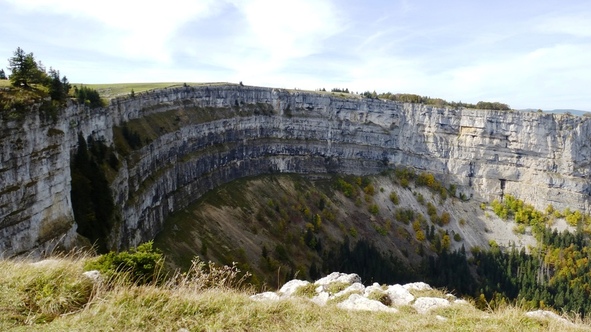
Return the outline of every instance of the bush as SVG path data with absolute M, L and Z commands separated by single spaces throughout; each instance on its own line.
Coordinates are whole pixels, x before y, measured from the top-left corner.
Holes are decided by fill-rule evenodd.
M 129 251 L 124 251 L 119 253 L 111 252 L 89 261 L 85 265 L 85 270 L 99 270 L 106 278 L 111 279 L 118 277 L 122 278 L 127 281 L 137 284 L 144 284 L 161 281 L 160 273 L 163 265 L 163 258 L 161 252 L 153 248 L 153 244 L 151 241 L 140 245 L 136 248 Z
M 371 184 L 369 184 L 363 188 L 364 192 L 366 195 L 373 196 L 375 193 L 375 189 L 373 185 Z
M 390 195 L 390 199 L 394 205 L 398 205 L 399 203 L 399 198 L 396 192 L 391 192 Z
M 373 204 L 368 207 L 368 210 L 371 214 L 376 215 L 379 213 L 379 206 L 378 208 L 377 204 Z

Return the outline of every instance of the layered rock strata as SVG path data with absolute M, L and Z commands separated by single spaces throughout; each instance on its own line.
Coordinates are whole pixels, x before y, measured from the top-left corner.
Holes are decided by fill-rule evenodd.
M 241 177 L 273 172 L 370 174 L 397 166 L 405 166 L 433 173 L 442 180 L 456 184 L 463 195 L 487 201 L 508 192 L 542 209 L 551 204 L 560 209 L 567 207 L 588 211 L 591 188 L 588 179 L 591 154 L 590 123 L 587 118 L 543 113 L 442 108 L 359 98 L 355 96 L 230 85 L 171 88 L 115 99 L 105 109 L 91 110 L 71 103 L 54 119 L 43 118 L 40 111 L 34 109 L 24 118 L 14 119 L 2 114 L 0 141 L 0 252 L 10 256 L 33 250 L 45 250 L 57 240 L 71 246 L 76 235 L 69 195 L 70 187 L 70 154 L 76 148 L 78 132 L 103 141 L 108 145 L 114 144 L 114 129 L 126 123 L 141 126 L 161 116 L 175 116 L 175 126 L 160 126 L 158 133 L 140 148 L 125 156 L 120 155 L 121 165 L 111 186 L 119 220 L 109 238 L 110 248 L 122 249 L 153 238 L 160 230 L 163 222 L 169 214 L 183 208 L 216 186 Z

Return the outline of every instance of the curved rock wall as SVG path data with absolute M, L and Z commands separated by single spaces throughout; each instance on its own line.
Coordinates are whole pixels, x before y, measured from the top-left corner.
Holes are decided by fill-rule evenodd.
M 63 218 L 72 221 L 69 197 L 69 152 L 75 147 L 77 131 L 113 143 L 113 126 L 164 112 L 203 112 L 207 108 L 225 109 L 231 116 L 203 121 L 182 123 L 177 130 L 163 132 L 147 145 L 127 156 L 111 186 L 121 220 L 109 239 L 112 248 L 122 249 L 155 237 L 167 215 L 186 206 L 217 185 L 242 177 L 272 172 L 371 174 L 395 166 L 407 166 L 434 173 L 441 179 L 458 184 L 460 192 L 486 201 L 509 192 L 543 209 L 551 202 L 556 208 L 589 210 L 589 198 L 590 122 L 586 118 L 552 114 L 441 108 L 319 93 L 229 85 L 171 88 L 140 94 L 133 98 L 115 98 L 109 107 L 94 112 L 71 105 L 57 122 L 64 133 L 50 159 L 46 155 L 40 160 L 54 160 L 53 165 L 36 162 L 32 154 L 50 142 L 15 129 L 10 132 L 10 122 L 2 124 L 2 197 L 0 204 L 1 231 L 0 250 L 10 255 L 38 247 L 42 238 L 37 226 Z M 23 208 L 18 198 L 35 176 L 46 169 L 54 174 L 49 196 L 45 184 L 30 194 L 30 207 L 17 218 L 5 216 Z M 16 150 L 7 141 L 25 139 L 32 148 L 14 158 Z M 27 176 L 7 176 L 18 172 L 20 163 L 31 163 Z M 48 125 L 31 120 L 31 131 L 42 133 Z M 60 213 L 40 215 L 36 211 L 50 205 Z M 32 239 L 22 245 L 11 239 L 24 237 Z M 63 233 L 71 239 L 73 226 Z M 57 201 L 49 204 L 48 196 Z

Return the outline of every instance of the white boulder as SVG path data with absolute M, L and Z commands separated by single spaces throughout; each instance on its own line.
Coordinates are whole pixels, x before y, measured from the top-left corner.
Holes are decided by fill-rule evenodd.
M 524 314 L 527 316 L 531 318 L 538 319 L 549 320 L 550 319 L 558 321 L 565 324 L 573 324 L 573 323 L 557 314 L 553 312 L 545 310 L 538 310 L 534 311 L 530 311 Z
M 290 296 L 294 293 L 301 287 L 302 287 L 306 286 L 310 284 L 310 282 L 303 280 L 299 280 L 295 279 L 290 281 L 283 285 L 279 291 L 282 294 L 286 296 Z
M 417 298 L 412 306 L 416 309 L 419 314 L 424 314 L 434 309 L 442 307 L 449 306 L 450 302 L 446 299 L 430 297 L 423 297 Z
M 366 298 L 370 294 L 374 292 L 376 292 L 383 293 L 384 291 L 381 286 L 377 283 L 372 284 L 372 285 L 365 288 L 363 296 L 364 295 Z
M 344 295 L 348 293 L 364 293 L 365 289 L 365 286 L 362 284 L 358 282 L 356 282 L 354 283 L 343 290 L 334 294 L 333 297 L 338 297 Z
M 366 311 L 382 311 L 395 313 L 399 311 L 394 308 L 389 307 L 376 300 L 371 300 L 358 294 L 352 294 L 348 299 L 338 304 L 337 303 L 337 307 L 347 310 Z
M 402 306 L 410 304 L 415 298 L 408 290 L 399 284 L 388 286 L 385 292 L 390 297 L 393 306 Z
M 320 279 L 315 282 L 315 285 L 327 285 L 336 282 L 342 282 L 348 284 L 359 283 L 361 282 L 361 278 L 356 274 L 350 274 L 335 272 L 334 272 Z
M 415 282 L 413 283 L 409 283 L 404 285 L 403 287 L 408 290 L 414 290 L 421 291 L 428 290 L 432 290 L 431 286 L 423 282 Z

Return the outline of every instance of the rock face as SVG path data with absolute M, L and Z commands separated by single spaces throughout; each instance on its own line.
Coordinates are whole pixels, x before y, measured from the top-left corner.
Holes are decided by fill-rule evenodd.
M 0 113 L 0 257 L 24 254 L 37 254 L 51 251 L 59 244 L 72 247 L 76 239 L 76 227 L 71 206 L 70 189 L 70 153 L 77 143 L 76 137 L 78 131 L 108 141 L 112 141 L 112 128 L 105 126 L 107 114 L 103 109 L 94 111 L 70 103 L 67 107 L 52 115 L 41 109 L 39 105 L 32 107 L 27 114 L 11 113 Z
M 176 127 L 173 131 L 162 127 L 157 137 L 125 158 L 111 186 L 119 220 L 108 239 L 111 249 L 123 249 L 155 237 L 168 214 L 183 208 L 214 187 L 241 177 L 273 172 L 371 174 L 396 166 L 406 166 L 431 172 L 441 179 L 458 185 L 458 193 L 488 201 L 508 192 L 542 209 L 551 204 L 560 209 L 567 207 L 589 212 L 591 144 L 591 122 L 586 118 L 554 114 L 441 108 L 319 93 L 229 85 L 170 88 L 112 100 L 110 106 L 94 111 L 71 103 L 54 118 L 44 117 L 40 109 L 34 109 L 25 117 L 16 119 L 0 113 L 0 255 L 9 256 L 50 249 L 56 242 L 71 247 L 76 236 L 70 197 L 70 154 L 76 148 L 78 132 L 113 145 L 113 129 L 123 124 L 170 115 L 176 117 Z

